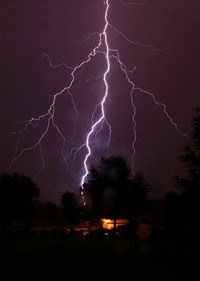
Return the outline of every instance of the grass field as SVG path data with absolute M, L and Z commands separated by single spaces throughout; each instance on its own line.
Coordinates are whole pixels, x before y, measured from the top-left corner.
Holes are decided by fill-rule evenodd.
M 82 281 L 86 280 L 97 281 L 106 281 L 110 280 L 121 281 L 180 281 L 200 281 L 200 275 L 199 257 L 200 249 L 200 245 L 190 244 L 161 244 L 123 239 L 103 239 L 79 237 L 80 238 L 58 237 L 11 237 L 9 238 L 1 238 L 0 251 L 1 249 L 0 276 L 0 281 Z

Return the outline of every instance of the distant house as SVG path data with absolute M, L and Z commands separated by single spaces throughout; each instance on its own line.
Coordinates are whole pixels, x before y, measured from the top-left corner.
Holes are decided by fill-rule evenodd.
M 106 229 L 113 229 L 114 227 L 114 220 L 112 219 L 101 219 L 102 225 L 103 228 Z M 126 225 L 130 222 L 126 219 L 117 219 L 116 222 L 116 227 Z

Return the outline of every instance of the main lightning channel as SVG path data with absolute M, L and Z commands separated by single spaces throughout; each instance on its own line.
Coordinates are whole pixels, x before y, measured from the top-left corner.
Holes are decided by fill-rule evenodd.
M 86 204 L 84 196 L 84 184 L 86 179 L 89 172 L 87 164 L 88 159 L 91 155 L 90 138 L 99 124 L 105 119 L 105 107 L 104 107 L 108 93 L 109 88 L 107 78 L 107 76 L 110 70 L 110 61 L 109 54 L 110 50 L 109 49 L 108 40 L 107 29 L 109 24 L 108 21 L 109 2 L 106 0 L 105 3 L 106 7 L 105 14 L 105 24 L 103 32 L 100 35 L 100 39 L 104 38 L 104 41 L 106 49 L 105 55 L 106 59 L 107 66 L 103 76 L 103 79 L 105 87 L 105 92 L 100 104 L 101 106 L 101 114 L 98 120 L 92 125 L 91 129 L 87 135 L 86 140 L 87 153 L 84 160 L 84 166 L 85 172 L 81 179 L 81 194 L 84 205 Z M 102 45 L 102 40 L 101 43 Z

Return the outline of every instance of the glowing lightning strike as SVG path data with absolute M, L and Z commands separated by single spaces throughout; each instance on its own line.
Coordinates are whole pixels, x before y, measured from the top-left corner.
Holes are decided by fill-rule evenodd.
M 162 51 L 152 46 L 132 41 L 114 26 L 109 23 L 108 16 L 110 5 L 108 0 L 104 0 L 105 9 L 104 16 L 104 27 L 102 32 L 92 32 L 85 41 L 76 41 L 82 43 L 88 40 L 93 36 L 98 35 L 98 42 L 96 45 L 88 55 L 87 58 L 78 65 L 74 67 L 69 66 L 63 63 L 55 65 L 52 62 L 48 54 L 44 53 L 42 57 L 47 59 L 50 67 L 54 69 L 59 67 L 63 67 L 70 72 L 71 80 L 63 89 L 54 94 L 53 99 L 46 113 L 42 114 L 38 117 L 34 117 L 29 120 L 19 123 L 23 124 L 23 128 L 15 133 L 18 136 L 17 139 L 14 156 L 7 170 L 9 170 L 14 164 L 24 153 L 37 148 L 39 152 L 42 165 L 35 175 L 36 178 L 45 168 L 45 162 L 42 149 L 42 143 L 48 132 L 51 126 L 54 128 L 62 141 L 61 155 L 70 173 L 70 167 L 66 160 L 64 150 L 66 143 L 69 143 L 56 122 L 55 117 L 56 104 L 58 97 L 65 93 L 69 94 L 74 111 L 76 114 L 75 123 L 79 117 L 80 117 L 89 122 L 87 118 L 80 113 L 75 102 L 71 91 L 76 79 L 77 74 L 80 74 L 84 68 L 92 59 L 94 57 L 99 54 L 104 56 L 106 61 L 106 66 L 104 72 L 96 78 L 90 78 L 85 81 L 88 82 L 93 79 L 97 80 L 102 78 L 104 87 L 104 93 L 100 102 L 96 104 L 90 119 L 91 122 L 90 129 L 81 145 L 75 147 L 72 135 L 70 143 L 74 146 L 71 150 L 71 154 L 73 157 L 72 166 L 78 152 L 85 147 L 87 151 L 84 158 L 83 165 L 84 171 L 80 181 L 81 191 L 81 195 L 84 206 L 86 203 L 84 196 L 84 183 L 86 182 L 89 171 L 88 168 L 88 160 L 92 155 L 92 150 L 91 145 L 95 140 L 96 137 L 103 128 L 104 124 L 109 128 L 108 146 L 109 145 L 112 131 L 109 123 L 106 117 L 105 105 L 109 92 L 108 74 L 109 74 L 111 67 L 111 59 L 116 60 L 127 81 L 131 88 L 130 93 L 130 99 L 133 110 L 132 118 L 133 124 L 133 138 L 132 147 L 133 151 L 132 158 L 132 168 L 134 173 L 134 168 L 133 161 L 135 153 L 135 145 L 137 137 L 136 130 L 136 123 L 135 119 L 136 113 L 136 108 L 133 97 L 134 92 L 150 96 L 155 105 L 160 106 L 163 110 L 163 112 L 171 124 L 181 136 L 187 137 L 187 135 L 183 134 L 167 111 L 166 105 L 158 101 L 152 93 L 139 87 L 136 87 L 130 77 L 136 69 L 135 67 L 130 70 L 122 61 L 118 50 L 109 48 L 108 35 L 108 28 L 109 28 L 120 35 L 131 44 L 145 48 L 149 48 L 153 51 Z M 30 127 L 41 127 L 41 134 L 35 143 L 19 151 L 19 144 L 22 134 Z M 118 0 L 123 6 L 136 5 L 142 5 L 148 2 L 146 0 L 139 3 L 127 3 L 122 0 Z M 45 123 L 45 126 L 40 126 L 40 122 Z M 100 110 L 100 113 L 97 118 L 96 116 Z M 74 129 L 74 137 L 75 135 L 75 127 Z
M 96 128 L 105 118 L 105 110 L 104 105 L 106 101 L 108 94 L 109 87 L 108 85 L 107 76 L 110 70 L 110 59 L 115 58 L 119 64 L 121 69 L 124 73 L 128 83 L 131 85 L 131 91 L 130 96 L 131 102 L 133 109 L 133 114 L 132 118 L 133 122 L 133 134 L 134 136 L 132 146 L 133 151 L 132 160 L 132 168 L 134 174 L 134 163 L 133 163 L 135 152 L 135 145 L 137 137 L 136 130 L 136 123 L 135 119 L 136 111 L 136 107 L 133 100 L 133 92 L 138 91 L 144 94 L 150 95 L 152 98 L 155 104 L 162 107 L 164 113 L 170 122 L 175 128 L 180 135 L 183 136 L 188 137 L 186 134 L 182 133 L 177 124 L 176 124 L 168 113 L 165 104 L 158 102 L 153 94 L 138 87 L 136 87 L 129 77 L 129 72 L 133 71 L 128 71 L 126 66 L 122 62 L 120 59 L 119 52 L 118 50 L 109 49 L 107 30 L 109 26 L 118 33 L 122 35 L 129 43 L 143 47 L 147 47 L 152 49 L 152 51 L 159 51 L 159 49 L 155 49 L 153 46 L 145 45 L 140 43 L 136 43 L 126 37 L 123 33 L 113 26 L 108 22 L 109 0 L 106 0 L 105 3 L 106 7 L 105 14 L 105 26 L 103 31 L 100 35 L 100 38 L 104 37 L 104 41 L 106 48 L 105 54 L 107 65 L 106 71 L 103 76 L 103 79 L 105 87 L 105 93 L 102 99 L 101 104 L 101 115 L 97 121 L 92 125 L 91 129 L 88 134 L 86 140 L 86 145 L 88 152 L 85 157 L 84 162 L 85 173 L 82 177 L 81 182 L 81 194 L 85 206 L 86 203 L 84 197 L 84 184 L 88 174 L 89 173 L 87 163 L 88 158 L 91 156 L 90 139 Z M 136 3 L 125 3 L 119 0 L 119 2 L 125 6 L 132 5 Z M 93 35 L 97 35 L 97 32 L 89 35 L 88 39 L 86 41 Z M 146 3 L 147 1 L 143 2 L 136 5 L 141 5 Z M 117 53 L 117 55 L 110 55 L 111 51 L 113 53 Z M 103 43 L 101 41 L 100 45 Z
M 107 79 L 107 74 L 109 73 L 110 69 L 109 49 L 108 42 L 107 29 L 109 24 L 108 21 L 108 15 L 109 5 L 108 0 L 105 1 L 106 6 L 105 15 L 105 26 L 103 31 L 100 35 L 100 38 L 104 37 L 104 42 L 106 47 L 106 51 L 105 55 L 106 57 L 107 67 L 105 72 L 103 76 L 103 79 L 105 87 L 105 93 L 100 104 L 101 104 L 101 115 L 97 121 L 93 124 L 91 129 L 87 136 L 86 140 L 86 144 L 88 152 L 84 160 L 84 163 L 85 173 L 82 178 L 81 181 L 81 193 L 84 204 L 86 203 L 84 200 L 84 191 L 83 193 L 84 186 L 83 188 L 84 183 L 89 171 L 88 172 L 87 161 L 88 159 L 91 154 L 90 142 L 90 138 L 94 131 L 97 126 L 102 122 L 105 117 L 105 111 L 104 106 L 106 99 L 108 95 L 108 91 L 109 89 Z M 102 44 L 101 40 L 100 43 L 101 44 Z

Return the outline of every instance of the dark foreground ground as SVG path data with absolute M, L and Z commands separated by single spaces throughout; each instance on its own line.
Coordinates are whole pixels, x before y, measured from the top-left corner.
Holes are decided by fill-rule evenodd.
M 200 264 L 199 260 L 200 248 L 200 244 L 184 243 L 164 243 L 146 242 L 124 239 L 103 239 L 79 237 L 80 238 L 58 237 L 11 237 L 9 238 L 1 238 L 0 251 L 0 281 L 83 281 L 87 280 L 98 281 L 106 281 L 110 280 L 123 281 L 180 281 L 200 281 Z

